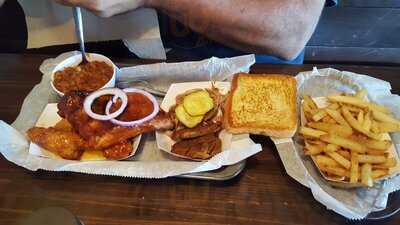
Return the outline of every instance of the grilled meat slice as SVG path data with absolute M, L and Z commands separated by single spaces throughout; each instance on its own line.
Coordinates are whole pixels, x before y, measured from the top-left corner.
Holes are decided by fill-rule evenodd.
M 178 141 L 182 139 L 189 139 L 198 137 L 213 133 L 215 133 L 219 132 L 222 128 L 222 123 L 218 121 L 217 122 L 207 121 L 200 124 L 200 125 L 193 128 L 184 128 L 173 132 L 172 137 L 173 140 Z
M 213 133 L 203 136 L 192 139 L 189 139 L 178 142 L 173 145 L 171 152 L 180 155 L 188 157 L 194 159 L 198 159 L 205 160 L 210 158 L 222 151 L 222 143 L 220 139 L 216 136 L 217 135 Z

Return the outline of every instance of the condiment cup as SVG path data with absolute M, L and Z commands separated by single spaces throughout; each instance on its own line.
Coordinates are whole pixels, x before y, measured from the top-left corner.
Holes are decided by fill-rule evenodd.
M 53 70 L 51 76 L 51 86 L 54 91 L 61 97 L 64 96 L 64 93 L 57 89 L 53 83 L 54 81 L 54 76 L 57 71 L 60 71 L 68 67 L 72 67 L 77 66 L 82 62 L 82 56 L 81 54 L 77 54 L 66 59 L 59 63 Z M 116 74 L 117 68 L 113 62 L 107 57 L 106 56 L 94 53 L 87 53 L 87 57 L 89 61 L 89 62 L 94 61 L 100 61 L 104 62 L 110 66 L 113 67 L 113 74 L 110 80 L 103 86 L 100 89 L 104 88 L 115 87 L 116 78 Z

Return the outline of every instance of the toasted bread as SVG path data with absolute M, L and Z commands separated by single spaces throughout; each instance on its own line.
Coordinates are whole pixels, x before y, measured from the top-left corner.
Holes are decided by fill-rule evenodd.
M 244 133 L 259 134 L 276 137 L 292 137 L 295 133 L 297 129 L 297 121 L 296 98 L 297 90 L 296 81 L 293 77 L 288 75 L 269 74 L 249 74 L 242 73 L 234 75 L 231 90 L 224 107 L 224 126 L 230 133 Z

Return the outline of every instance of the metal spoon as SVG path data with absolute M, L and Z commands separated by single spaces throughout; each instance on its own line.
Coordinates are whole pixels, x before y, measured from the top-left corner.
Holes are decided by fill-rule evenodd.
M 82 55 L 82 64 L 88 63 L 88 60 L 86 56 L 84 41 L 83 25 L 82 20 L 82 16 L 80 7 L 73 7 L 73 14 L 74 18 L 76 35 L 79 41 L 81 53 Z

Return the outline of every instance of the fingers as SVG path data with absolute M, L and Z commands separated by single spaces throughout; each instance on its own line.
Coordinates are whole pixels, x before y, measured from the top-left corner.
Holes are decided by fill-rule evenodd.
M 142 7 L 146 2 L 143 0 L 54 0 L 62 5 L 71 6 L 79 6 L 88 10 L 100 17 L 110 17 L 114 15 L 119 14 Z
M 105 6 L 101 0 L 54 0 L 58 3 L 67 6 L 72 6 L 70 7 L 77 6 L 78 6 L 86 9 L 90 11 L 94 14 L 100 17 L 109 17 L 113 15 L 114 15 L 109 9 L 107 10 L 106 11 Z
M 57 2 L 63 5 L 70 6 L 79 6 L 95 12 L 102 11 L 102 2 L 98 0 L 54 0 Z
M 57 3 L 68 6 L 77 6 L 77 2 L 79 1 L 69 0 L 55 0 Z

